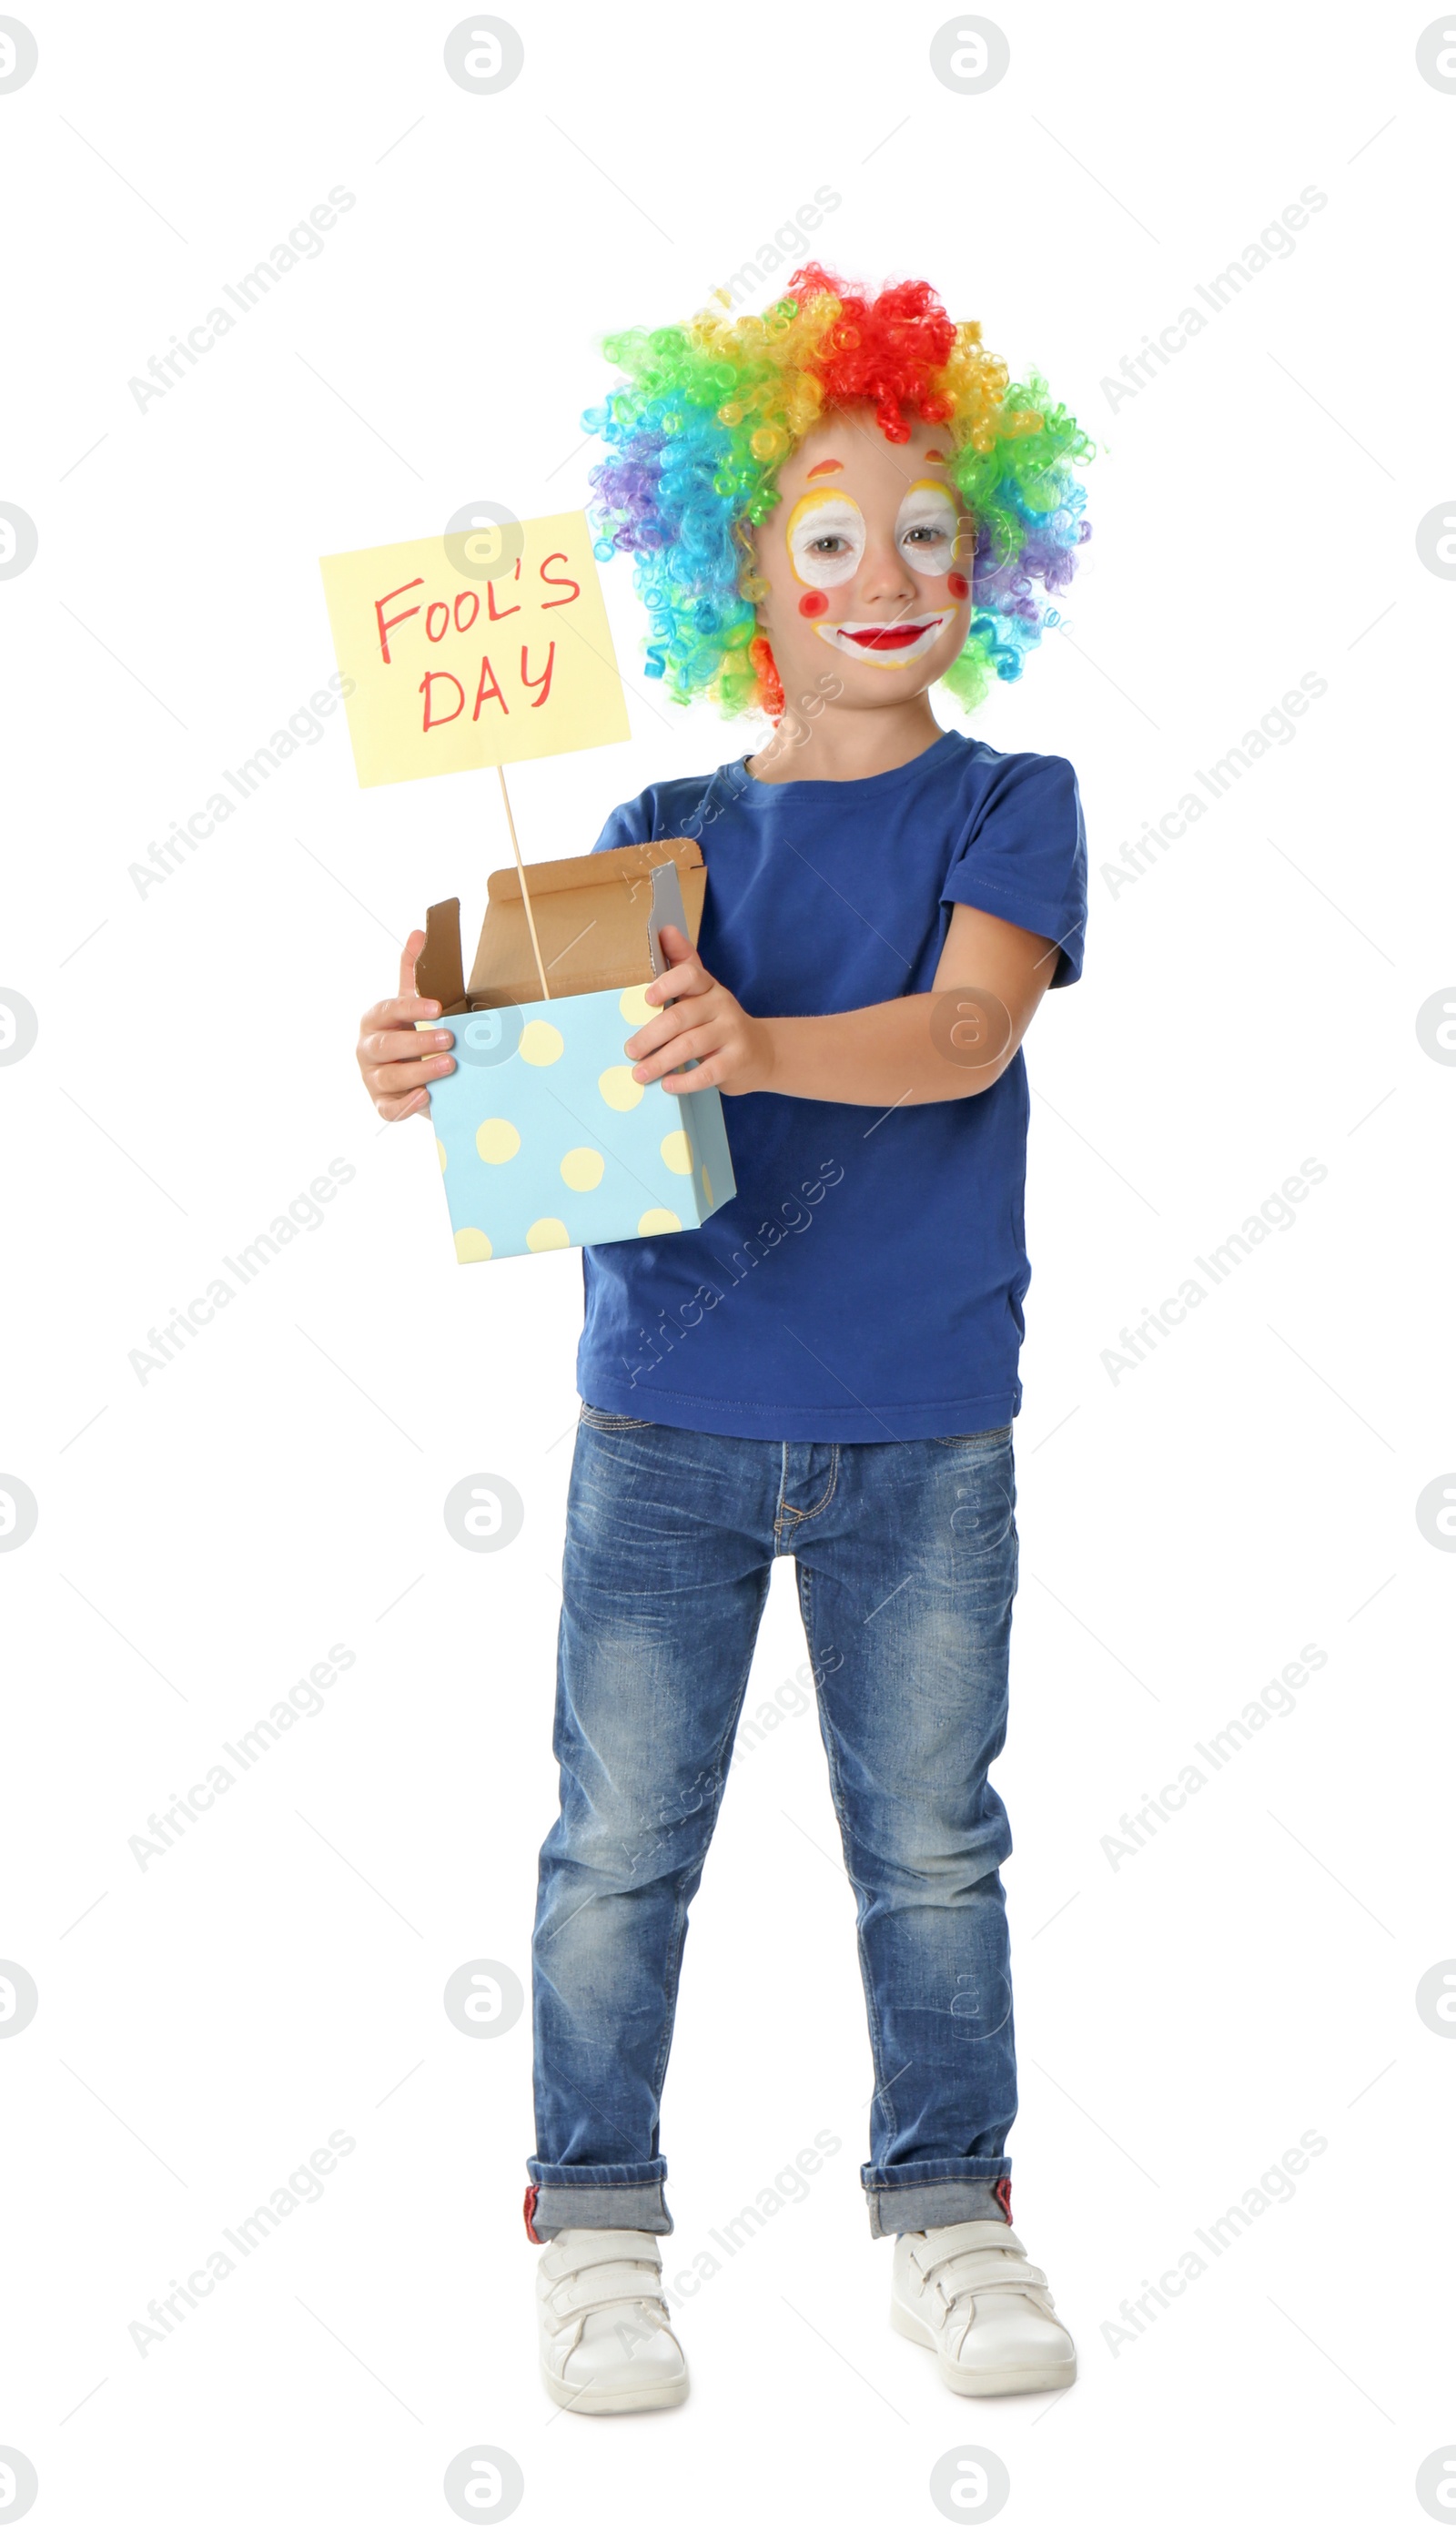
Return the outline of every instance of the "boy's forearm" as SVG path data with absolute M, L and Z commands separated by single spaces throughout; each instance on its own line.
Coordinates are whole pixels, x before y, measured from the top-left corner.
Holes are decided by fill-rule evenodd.
M 1009 1066 L 1020 1036 L 1012 1036 L 1004 1009 L 970 1022 L 957 1015 L 954 993 L 930 992 L 834 1015 L 759 1018 L 770 1048 L 762 1091 L 868 1106 L 889 1106 L 960 1099 L 985 1090 Z M 950 1038 L 959 1029 L 959 1047 Z

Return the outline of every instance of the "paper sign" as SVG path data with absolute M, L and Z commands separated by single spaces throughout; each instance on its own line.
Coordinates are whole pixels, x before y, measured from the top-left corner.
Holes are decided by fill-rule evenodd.
M 570 513 L 521 524 L 522 553 L 492 580 L 461 568 L 462 542 L 440 536 L 324 558 L 321 564 L 338 667 L 354 684 L 345 704 L 358 783 L 370 786 L 557 754 L 629 738 L 629 725 L 584 513 Z

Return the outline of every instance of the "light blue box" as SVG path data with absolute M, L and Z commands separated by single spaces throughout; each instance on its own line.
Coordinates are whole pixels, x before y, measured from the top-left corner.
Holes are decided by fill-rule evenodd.
M 737 1191 L 718 1091 L 679 1096 L 634 1080 L 622 1044 L 657 1009 L 646 1005 L 642 985 L 459 1013 L 442 1018 L 454 1035 L 455 1071 L 431 1086 L 430 1107 L 458 1258 L 462 1263 L 672 1233 L 698 1227 Z

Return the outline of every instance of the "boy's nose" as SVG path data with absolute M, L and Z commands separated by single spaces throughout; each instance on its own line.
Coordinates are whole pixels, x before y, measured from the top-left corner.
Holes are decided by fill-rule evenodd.
M 904 558 L 894 541 L 889 539 L 867 545 L 859 574 L 859 591 L 862 602 L 899 603 L 912 602 L 915 596 L 915 584 Z

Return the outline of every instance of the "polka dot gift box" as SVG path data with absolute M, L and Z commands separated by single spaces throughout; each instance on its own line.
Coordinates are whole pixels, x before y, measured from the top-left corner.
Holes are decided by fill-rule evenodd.
M 666 965 L 656 931 L 676 923 L 695 944 L 706 880 L 700 849 L 685 839 L 531 866 L 528 910 L 515 869 L 491 874 L 484 927 L 469 986 L 462 982 L 458 901 L 432 907 L 415 981 L 420 994 L 438 998 L 454 1028 L 456 1070 L 431 1088 L 430 1110 L 458 1259 L 463 1263 L 673 1233 L 701 1225 L 737 1188 L 717 1090 L 677 1097 L 633 1078 L 622 1044 L 651 1015 L 644 987 Z M 550 998 L 544 1000 L 530 931 L 532 920 Z

